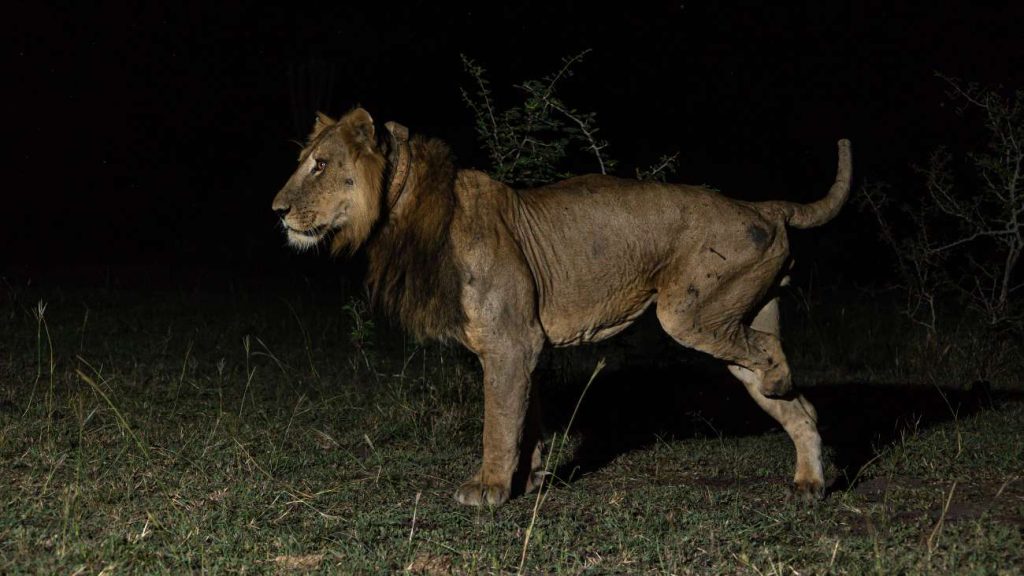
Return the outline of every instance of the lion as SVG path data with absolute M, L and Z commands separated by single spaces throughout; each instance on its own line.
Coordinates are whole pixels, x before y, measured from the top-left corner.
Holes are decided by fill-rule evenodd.
M 808 501 L 824 494 L 821 444 L 814 407 L 795 389 L 779 337 L 778 287 L 785 283 L 790 262 L 787 228 L 819 227 L 836 216 L 849 194 L 851 175 L 850 141 L 839 140 L 837 178 L 824 198 L 807 204 L 780 201 L 748 202 L 731 199 L 705 187 L 639 181 L 591 174 L 528 190 L 514 189 L 477 170 L 456 170 L 448 146 L 436 139 L 408 136 L 407 128 L 389 121 L 379 133 L 369 112 L 358 107 L 336 120 L 319 113 L 294 173 L 272 201 L 291 246 L 303 250 L 328 242 L 333 255 L 364 250 L 368 261 L 366 281 L 371 300 L 418 338 L 459 343 L 478 356 L 483 370 L 484 401 L 483 456 L 479 470 L 456 490 L 454 497 L 462 505 L 502 505 L 514 494 L 536 489 L 541 479 L 541 446 L 535 398 L 530 392 L 532 371 L 545 344 L 560 347 L 604 340 L 623 330 L 653 304 L 660 326 L 679 344 L 722 360 L 762 408 L 783 426 L 797 449 L 792 493 Z

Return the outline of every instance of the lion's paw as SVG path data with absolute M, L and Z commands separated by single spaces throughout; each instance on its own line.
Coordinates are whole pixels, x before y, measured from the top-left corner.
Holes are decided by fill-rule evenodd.
M 544 477 L 550 474 L 542 469 L 531 471 L 528 477 L 526 486 L 525 493 L 530 493 L 539 488 L 544 482 Z
M 797 501 L 805 503 L 814 503 L 824 498 L 824 486 L 821 481 L 813 480 L 795 480 L 791 486 L 791 498 Z
M 498 506 L 506 502 L 510 496 L 510 491 L 508 487 L 497 485 L 491 485 L 483 483 L 477 480 L 472 480 L 465 483 L 457 489 L 454 495 L 455 500 L 461 504 L 472 506 Z

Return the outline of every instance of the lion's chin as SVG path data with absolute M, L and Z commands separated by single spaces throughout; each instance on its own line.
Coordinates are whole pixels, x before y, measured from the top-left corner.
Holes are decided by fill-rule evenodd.
M 300 232 L 289 228 L 286 233 L 288 244 L 293 248 L 299 251 L 308 250 L 316 246 L 323 240 L 326 235 L 326 231 L 321 227 L 310 231 Z

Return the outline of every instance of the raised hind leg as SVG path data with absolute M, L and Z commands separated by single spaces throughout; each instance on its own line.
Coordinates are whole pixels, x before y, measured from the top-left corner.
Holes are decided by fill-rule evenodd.
M 679 343 L 750 371 L 754 375 L 761 395 L 770 397 L 781 396 L 790 392 L 791 384 L 790 371 L 777 334 L 746 325 L 743 321 L 752 303 L 760 299 L 765 291 L 758 283 L 735 277 L 730 281 L 702 286 L 691 284 L 684 289 L 677 285 L 667 286 L 658 293 L 657 316 L 664 330 Z
M 761 393 L 761 383 L 755 373 L 741 366 L 731 365 L 728 370 L 744 384 L 748 392 L 761 408 L 781 424 L 795 445 L 796 451 L 796 467 L 793 483 L 794 495 L 804 500 L 820 499 L 824 491 L 824 482 L 821 452 L 821 440 L 816 426 L 817 418 L 816 411 L 808 400 L 798 393 L 782 398 L 770 398 Z M 753 329 L 779 336 L 779 311 L 778 298 L 773 298 L 761 309 L 752 322 Z

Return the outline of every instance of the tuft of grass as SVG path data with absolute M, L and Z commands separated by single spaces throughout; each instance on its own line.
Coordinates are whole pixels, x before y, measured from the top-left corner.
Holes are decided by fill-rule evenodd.
M 122 434 L 130 437 L 135 445 L 146 460 L 149 460 L 149 452 L 147 447 L 140 439 L 130 425 L 128 421 L 122 413 L 113 402 L 103 388 L 107 383 L 105 380 L 98 383 L 79 369 L 76 369 L 76 373 L 81 380 L 90 386 L 93 392 L 100 396 L 115 416 L 118 427 Z

